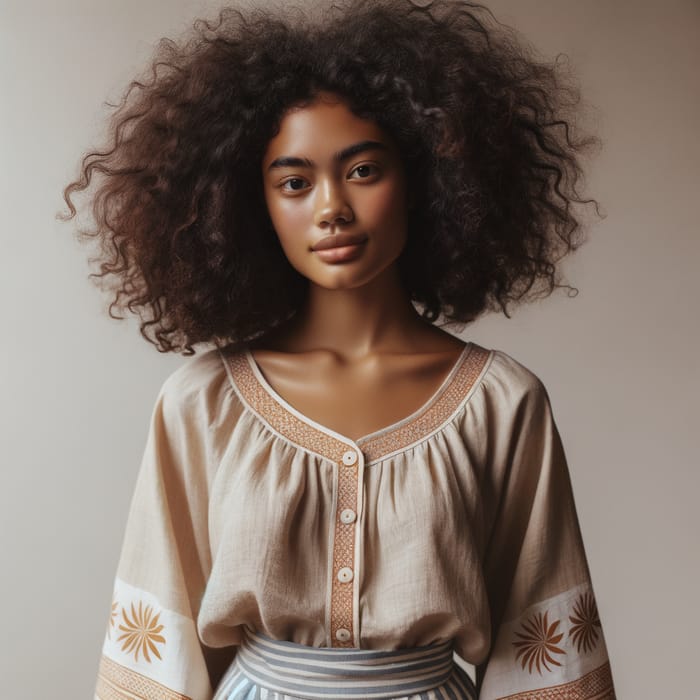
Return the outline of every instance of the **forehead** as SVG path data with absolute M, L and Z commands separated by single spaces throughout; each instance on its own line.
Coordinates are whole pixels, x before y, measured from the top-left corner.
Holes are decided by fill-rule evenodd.
M 373 121 L 357 116 L 340 97 L 330 94 L 322 94 L 312 102 L 289 109 L 281 119 L 279 131 L 269 142 L 263 160 L 263 166 L 280 156 L 304 156 L 315 161 L 330 160 L 334 154 L 346 147 L 365 140 L 384 142 L 391 150 L 393 143 L 391 137 L 378 125 Z

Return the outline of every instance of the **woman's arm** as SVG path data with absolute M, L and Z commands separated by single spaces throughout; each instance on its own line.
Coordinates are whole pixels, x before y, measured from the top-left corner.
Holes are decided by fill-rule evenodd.
M 493 637 L 489 659 L 477 669 L 481 700 L 563 698 L 614 700 L 615 696 L 608 658 L 578 522 L 566 460 L 545 388 L 534 375 L 529 374 L 527 386 L 518 400 L 507 437 L 500 441 L 493 454 L 495 482 L 491 485 L 498 496 L 484 565 L 491 609 Z
M 179 370 L 165 382 L 154 408 L 146 446 L 132 502 L 115 583 L 110 615 L 96 689 L 96 698 L 160 698 L 209 700 L 223 665 L 233 657 L 233 650 L 213 650 L 202 644 L 197 631 L 197 616 L 211 566 L 208 525 L 209 486 L 217 461 L 211 428 L 213 405 L 204 388 L 197 388 L 199 377 L 191 368 L 203 365 L 195 360 Z

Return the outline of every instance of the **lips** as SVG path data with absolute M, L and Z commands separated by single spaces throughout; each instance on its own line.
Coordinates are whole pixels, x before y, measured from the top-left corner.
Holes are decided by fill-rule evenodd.
M 367 240 L 367 236 L 363 234 L 338 233 L 327 236 L 318 241 L 312 248 L 313 251 L 317 251 L 326 250 L 348 246 L 357 245 L 363 243 Z

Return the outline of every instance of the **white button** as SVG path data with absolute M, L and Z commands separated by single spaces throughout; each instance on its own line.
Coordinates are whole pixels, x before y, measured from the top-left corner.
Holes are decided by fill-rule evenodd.
M 346 509 L 341 512 L 340 519 L 344 524 L 348 524 L 352 523 L 356 520 L 356 516 L 355 512 L 351 509 Z
M 346 642 L 350 640 L 351 636 L 350 631 L 344 628 L 338 628 L 335 634 L 337 640 L 342 642 Z
M 342 459 L 343 463 L 347 466 L 353 466 L 357 461 L 357 455 L 355 451 L 347 451 L 343 454 Z
M 338 572 L 337 577 L 340 582 L 345 583 L 352 581 L 353 577 L 353 572 L 351 568 L 347 567 L 342 567 Z

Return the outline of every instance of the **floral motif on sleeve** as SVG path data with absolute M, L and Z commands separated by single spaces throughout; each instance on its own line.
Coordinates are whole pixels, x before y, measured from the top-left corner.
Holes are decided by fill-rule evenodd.
M 151 653 L 161 660 L 157 644 L 165 644 L 165 638 L 160 634 L 164 627 L 159 621 L 160 613 L 155 614 L 150 605 L 143 606 L 143 602 L 139 602 L 137 609 L 132 602 L 130 614 L 122 607 L 122 616 L 123 624 L 119 624 L 119 629 L 123 632 L 117 641 L 123 641 L 122 650 L 128 653 L 133 653 L 135 660 L 139 661 L 139 653 L 141 652 L 146 662 L 151 663 Z
M 532 673 L 534 668 L 541 676 L 543 668 L 551 672 L 550 664 L 557 667 L 562 665 L 554 656 L 566 654 L 565 650 L 558 646 L 564 635 L 557 632 L 561 620 L 548 621 L 548 612 L 535 614 L 521 625 L 521 631 L 515 633 L 518 640 L 512 643 L 517 648 L 516 659 L 520 659 L 523 669 L 527 668 L 528 672 Z
M 584 652 L 588 653 L 594 649 L 597 644 L 600 637 L 601 624 L 595 600 L 592 593 L 586 592 L 581 595 L 573 606 L 573 614 L 568 618 L 572 624 L 569 634 L 579 653 Z

